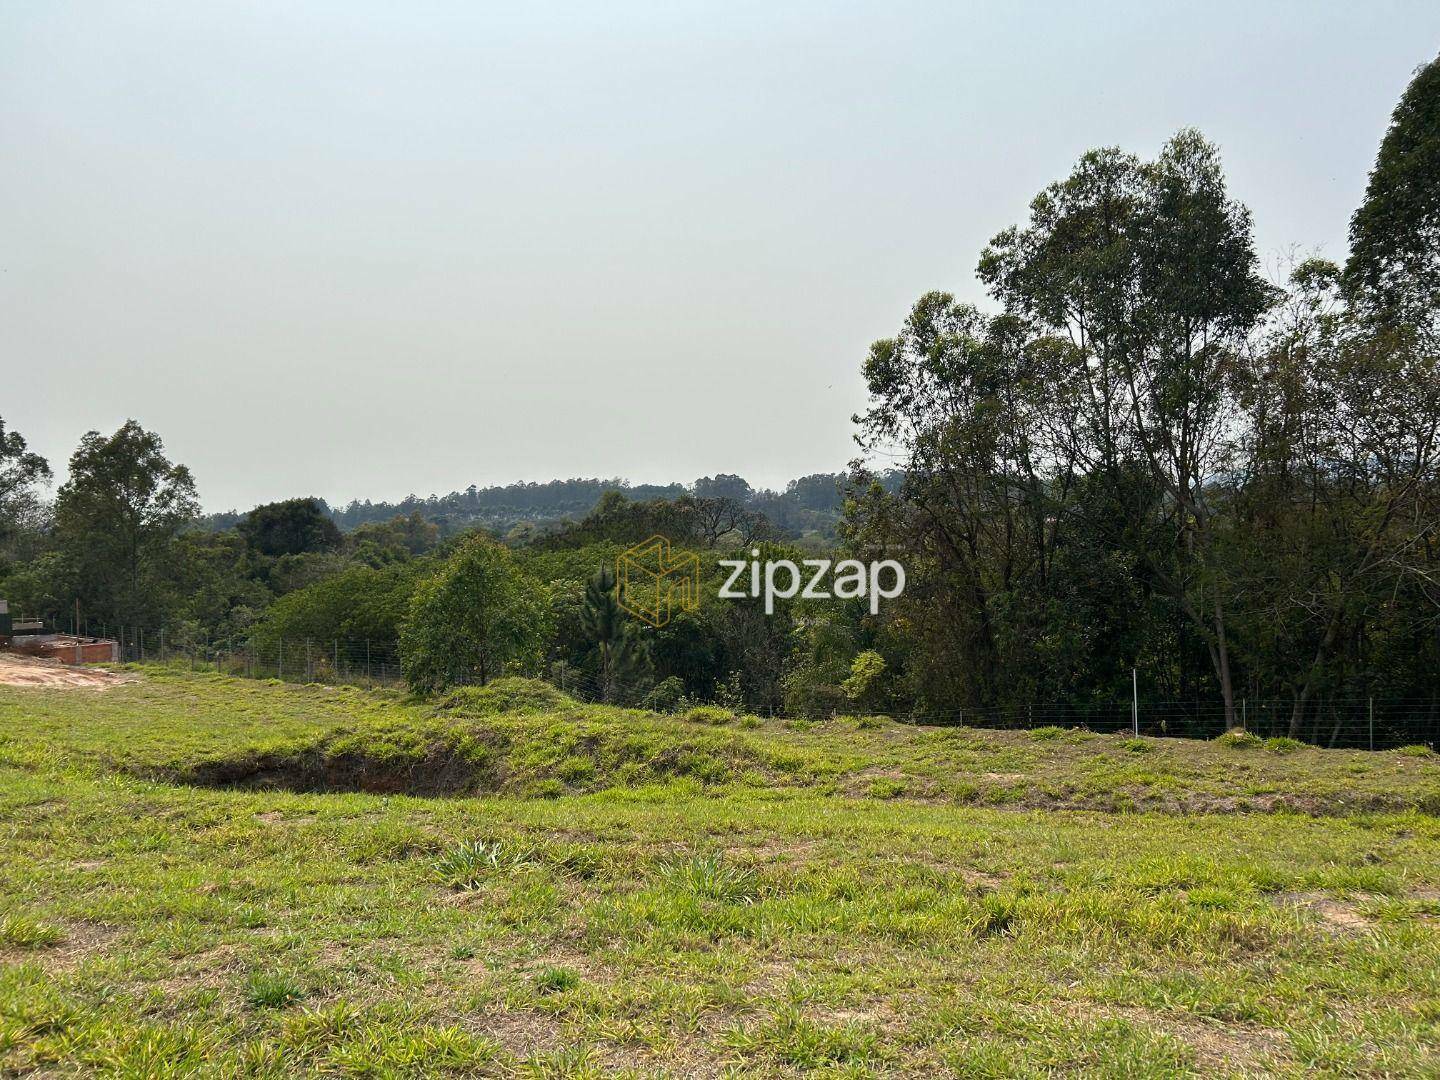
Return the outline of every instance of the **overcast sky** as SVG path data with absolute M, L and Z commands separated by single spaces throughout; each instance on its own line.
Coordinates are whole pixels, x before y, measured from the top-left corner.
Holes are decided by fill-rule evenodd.
M 760 486 L 842 466 L 853 455 L 850 416 L 865 405 L 859 366 L 870 340 L 893 333 L 918 294 L 936 287 L 982 301 L 973 273 L 980 247 L 1089 147 L 1110 143 L 1150 155 L 1174 129 L 1193 124 L 1221 146 L 1233 192 L 1252 208 L 1266 259 L 1295 246 L 1337 258 L 1390 112 L 1415 68 L 1440 52 L 1440 3 L 975 4 L 398 3 L 69 3 L 0 0 L 0 415 L 52 461 L 59 479 L 81 433 L 135 419 L 161 434 L 173 459 L 189 464 L 211 511 L 302 494 L 383 499 L 519 480 L 602 475 L 661 482 L 736 471 Z

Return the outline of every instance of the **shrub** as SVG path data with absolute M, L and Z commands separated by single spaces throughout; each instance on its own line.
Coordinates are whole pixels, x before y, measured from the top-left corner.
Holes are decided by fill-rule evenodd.
M 1253 749 L 1263 745 L 1263 740 L 1259 737 L 1241 729 L 1233 729 L 1217 737 L 1214 741 L 1218 745 L 1236 749 Z
M 1424 758 L 1434 756 L 1434 751 L 1430 746 L 1422 744 L 1414 744 L 1401 747 L 1395 752 L 1403 756 Z
M 877 651 L 867 650 L 861 652 L 855 657 L 848 676 L 841 684 L 841 690 L 849 702 L 873 709 L 880 703 L 883 696 L 882 686 L 887 667 L 883 658 Z
M 675 676 L 669 676 L 652 688 L 642 701 L 642 707 L 654 712 L 669 713 L 678 711 L 682 708 L 686 698 L 685 686 L 682 680 Z

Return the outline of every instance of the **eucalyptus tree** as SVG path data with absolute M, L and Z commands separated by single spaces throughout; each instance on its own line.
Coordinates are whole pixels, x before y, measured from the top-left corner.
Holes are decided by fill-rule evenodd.
M 158 624 L 165 616 L 174 578 L 175 540 L 183 529 L 195 521 L 199 508 L 194 481 L 188 469 L 167 459 L 161 438 L 130 419 L 110 436 L 88 431 L 69 461 L 69 478 L 56 495 L 56 536 L 77 578 L 86 614 L 112 624 Z
M 1230 722 L 1235 723 L 1235 699 L 1223 567 L 1217 553 L 1215 495 L 1227 473 L 1238 416 L 1230 376 L 1261 316 L 1274 300 L 1273 291 L 1259 276 L 1250 213 L 1227 193 L 1217 150 L 1195 131 L 1181 131 L 1149 163 L 1111 148 L 1087 152 L 1067 179 L 1053 184 L 1033 200 L 1029 224 L 999 233 L 981 257 L 979 274 L 1006 310 L 1062 342 L 1070 380 L 1082 390 L 1072 442 L 1100 475 L 1121 478 L 1134 463 L 1143 466 L 1163 490 L 1173 543 L 1164 557 L 1150 549 L 1137 553 L 1150 580 L 1168 595 L 1205 642 Z

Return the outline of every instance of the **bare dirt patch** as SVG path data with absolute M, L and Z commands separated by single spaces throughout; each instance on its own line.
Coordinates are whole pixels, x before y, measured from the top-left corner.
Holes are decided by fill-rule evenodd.
M 54 659 L 38 658 L 0 652 L 0 685 L 15 687 L 49 689 L 107 689 L 132 681 L 132 677 L 122 676 L 101 668 L 67 666 Z
M 1277 903 L 1304 909 L 1314 913 L 1328 929 L 1337 931 L 1352 932 L 1367 929 L 1372 925 L 1370 920 L 1358 911 L 1355 904 L 1334 900 L 1319 893 L 1278 893 L 1275 898 Z

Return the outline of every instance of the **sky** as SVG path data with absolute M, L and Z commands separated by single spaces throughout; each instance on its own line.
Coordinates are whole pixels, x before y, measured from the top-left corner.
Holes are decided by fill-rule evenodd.
M 0 0 L 0 414 L 63 476 L 80 435 L 137 419 L 194 473 L 205 509 L 215 512 L 298 495 L 383 500 L 523 480 L 597 476 L 661 483 L 730 471 L 772 488 L 805 473 L 838 471 L 856 454 L 851 416 L 866 405 L 860 366 L 870 341 L 895 333 L 916 297 L 936 287 L 985 304 L 973 268 L 988 238 L 1024 218 L 1029 200 L 1092 146 L 1115 145 L 1149 156 L 1178 128 L 1195 125 L 1220 146 L 1232 192 L 1254 211 L 1257 246 L 1268 267 L 1295 251 L 1338 259 L 1388 117 L 1415 68 L 1440 54 L 1440 3 L 1379 3 L 822 4 L 301 2 L 70 3 Z

